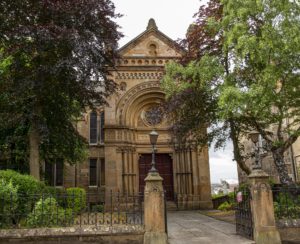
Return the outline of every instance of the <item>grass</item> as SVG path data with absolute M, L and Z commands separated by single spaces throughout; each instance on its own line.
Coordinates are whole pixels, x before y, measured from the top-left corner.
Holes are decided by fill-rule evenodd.
M 235 224 L 235 211 L 233 210 L 228 211 L 212 210 L 204 210 L 200 211 L 201 214 L 214 218 L 218 220 L 219 220 L 230 223 Z

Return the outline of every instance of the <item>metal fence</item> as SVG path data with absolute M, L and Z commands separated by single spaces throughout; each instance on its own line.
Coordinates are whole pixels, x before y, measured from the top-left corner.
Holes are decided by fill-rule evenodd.
M 114 225 L 118 224 L 127 225 L 143 225 L 144 221 L 143 216 L 143 208 L 142 204 L 143 198 L 143 194 L 122 194 L 119 192 L 110 192 L 105 193 L 99 193 L 65 192 L 58 194 L 18 194 L 12 192 L 0 195 L 0 228 L 25 228 L 48 227 L 58 227 L 75 226 L 92 225 L 96 226 L 101 225 Z
M 272 188 L 273 195 L 274 209 L 275 217 L 277 220 L 284 219 L 300 219 L 300 186 L 276 186 Z
M 251 207 L 250 200 L 251 202 L 251 193 L 250 188 L 246 187 L 243 189 L 236 189 L 235 192 L 235 198 L 236 202 L 235 207 L 235 213 L 236 229 L 236 233 L 249 239 L 253 240 L 253 221 Z

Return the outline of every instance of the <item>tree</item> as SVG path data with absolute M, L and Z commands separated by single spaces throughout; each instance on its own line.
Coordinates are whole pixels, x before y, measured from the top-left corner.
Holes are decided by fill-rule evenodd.
M 299 75 L 300 65 L 299 59 L 300 45 L 300 21 L 299 17 L 300 11 L 300 3 L 296 1 L 273 1 L 269 0 L 261 1 L 240 1 L 224 0 L 224 15 L 223 24 L 225 35 L 224 48 L 230 55 L 232 75 L 225 80 L 219 102 L 222 112 L 221 116 L 225 119 L 229 116 L 235 120 L 242 118 L 248 127 L 258 131 L 267 143 L 267 150 L 272 151 L 273 159 L 282 183 L 291 183 L 291 179 L 288 174 L 284 160 L 284 152 L 296 141 L 300 134 L 300 79 Z M 269 129 L 276 133 L 269 133 Z
M 244 161 L 250 156 L 245 154 L 243 146 L 239 141 L 242 132 L 240 122 L 228 118 L 225 120 L 219 117 L 219 112 L 218 101 L 220 93 L 220 87 L 225 76 L 229 75 L 228 58 L 228 54 L 223 51 L 223 37 L 222 18 L 223 7 L 220 0 L 210 0 L 208 4 L 200 7 L 198 13 L 194 15 L 197 17 L 195 23 L 191 25 L 188 31 L 186 39 L 182 40 L 181 43 L 187 51 L 180 64 L 170 63 L 166 68 L 166 74 L 163 79 L 162 86 L 167 95 L 167 112 L 173 118 L 174 124 L 173 129 L 179 140 L 186 140 L 192 134 L 194 139 L 198 144 L 203 145 L 210 144 L 215 141 L 215 147 L 220 149 L 230 139 L 233 144 L 233 148 L 234 158 L 242 170 L 248 175 L 251 171 Z M 207 126 L 211 127 L 205 132 Z
M 60 158 L 72 163 L 82 160 L 85 156 L 86 140 L 79 135 L 74 126 L 74 122 L 87 107 L 92 107 L 96 104 L 105 104 L 105 98 L 114 92 L 115 86 L 114 82 L 107 78 L 108 69 L 116 55 L 117 42 L 121 35 L 117 30 L 118 26 L 113 20 L 121 15 L 115 14 L 113 3 L 109 0 L 44 0 L 40 1 L 26 0 L 18 0 L 14 1 L 4 0 L 0 2 L 0 44 L 3 49 L 3 57 L 11 57 L 11 62 L 6 73 L 1 73 L 0 95 L 2 94 L 0 104 L 0 129 L 2 137 L 1 143 L 5 144 L 7 148 L 18 146 L 19 138 L 25 143 L 22 156 L 29 156 L 30 173 L 39 179 L 39 159 L 50 160 Z
M 208 15 L 202 14 L 206 7 L 200 8 L 201 16 L 198 26 L 194 24 L 193 29 L 202 31 L 202 34 L 190 35 L 191 39 L 186 41 L 190 46 L 191 53 L 190 58 L 198 61 L 183 66 L 171 64 L 167 68 L 166 76 L 163 82 L 163 86 L 169 97 L 169 111 L 173 113 L 176 122 L 174 127 L 184 135 L 189 136 L 189 132 L 195 135 L 203 125 L 209 125 L 210 129 L 205 137 L 202 137 L 200 141 L 206 142 L 217 141 L 217 146 L 229 137 L 232 141 L 234 146 L 234 157 L 238 164 L 246 173 L 250 173 L 250 169 L 245 165 L 245 159 L 254 155 L 244 152 L 243 146 L 240 142 L 241 137 L 245 137 L 251 130 L 257 130 L 266 141 L 267 149 L 272 152 L 273 158 L 282 183 L 290 183 L 291 179 L 288 175 L 284 161 L 284 153 L 299 136 L 299 69 L 300 34 L 299 3 L 292 1 L 243 1 L 225 0 L 219 5 L 222 9 L 220 18 L 217 14 Z M 271 138 L 269 130 L 276 130 L 275 134 Z M 201 97 L 207 97 L 211 98 L 203 102 Z M 214 13 L 212 10 L 205 13 Z M 215 44 L 210 48 L 210 43 Z M 216 4 L 216 0 L 210 0 Z M 211 2 L 208 6 L 212 6 Z

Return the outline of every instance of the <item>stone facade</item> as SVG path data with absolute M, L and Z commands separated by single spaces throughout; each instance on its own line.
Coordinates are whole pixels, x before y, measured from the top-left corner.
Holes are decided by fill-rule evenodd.
M 160 111 L 160 105 L 164 102 L 165 96 L 160 87 L 160 80 L 164 73 L 164 67 L 166 63 L 179 59 L 184 52 L 174 41 L 158 30 L 153 19 L 151 19 L 146 30 L 123 47 L 119 49 L 120 58 L 116 62 L 116 70 L 112 68 L 110 76 L 119 86 L 119 90 L 108 99 L 108 106 L 97 108 L 97 124 L 95 131 L 103 125 L 103 135 L 97 132 L 98 142 L 89 145 L 89 158 L 86 162 L 73 166 L 65 165 L 64 182 L 64 187 L 83 186 L 89 191 L 117 191 L 130 194 L 144 191 L 141 187 L 145 180 L 141 178 L 141 165 L 145 166 L 144 170 L 148 170 L 149 162 L 143 161 L 152 151 L 149 139 L 149 134 L 154 128 L 159 134 L 157 145 L 157 161 L 161 158 L 170 158 L 170 164 L 162 162 L 160 166 L 162 172 L 159 172 L 164 179 L 164 184 L 168 184 L 168 190 L 173 201 L 177 195 L 197 196 L 200 207 L 211 208 L 209 161 L 207 148 L 201 149 L 193 145 L 188 145 L 181 147 L 172 143 L 173 136 L 170 130 L 171 123 Z M 91 131 L 91 111 L 87 111 L 77 125 L 78 132 L 89 140 Z M 91 174 L 97 177 L 97 184 L 90 186 Z M 91 158 L 95 159 L 96 168 L 91 168 Z M 104 121 L 101 122 L 101 115 L 104 111 Z M 104 135 L 104 141 L 98 138 Z M 93 170 L 97 171 L 94 175 Z

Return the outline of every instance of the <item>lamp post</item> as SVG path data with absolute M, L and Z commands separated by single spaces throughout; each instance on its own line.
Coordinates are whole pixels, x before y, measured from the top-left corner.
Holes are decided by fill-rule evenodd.
M 149 135 L 150 139 L 150 142 L 152 146 L 152 155 L 151 170 L 150 168 L 149 172 L 157 172 L 157 169 L 155 167 L 155 146 L 157 142 L 157 139 L 159 134 L 154 130 L 152 131 L 151 131 Z
M 261 161 L 260 159 L 260 155 L 259 138 L 259 133 L 255 131 L 249 133 L 249 136 L 251 140 L 254 144 L 255 148 L 255 162 L 253 166 L 253 170 L 258 169 L 262 169 Z

